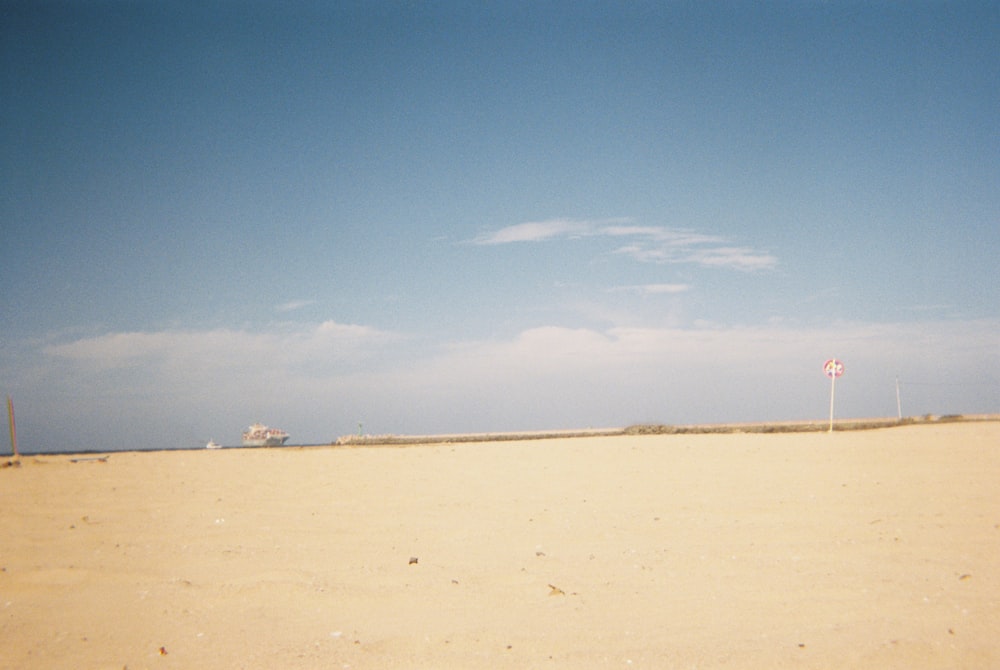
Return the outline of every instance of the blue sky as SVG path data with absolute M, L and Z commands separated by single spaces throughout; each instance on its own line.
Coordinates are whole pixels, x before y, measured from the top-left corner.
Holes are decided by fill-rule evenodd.
M 285 428 L 297 443 L 323 442 L 351 432 L 402 433 L 555 429 L 651 422 L 676 423 L 825 418 L 830 389 L 821 364 L 836 355 L 847 367 L 837 386 L 838 416 L 894 416 L 899 377 L 904 414 L 1000 412 L 1000 295 L 996 259 L 1000 244 L 1000 13 L 997 2 L 551 3 L 249 3 L 3 2 L 0 128 L 0 391 L 14 397 L 22 450 L 161 448 L 237 443 L 243 427 L 258 420 Z

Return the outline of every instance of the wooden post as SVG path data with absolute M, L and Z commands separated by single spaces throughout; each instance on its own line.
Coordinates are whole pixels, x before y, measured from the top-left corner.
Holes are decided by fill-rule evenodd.
M 17 444 L 16 430 L 13 405 L 12 399 L 8 394 L 7 401 L 9 420 L 10 437 L 12 453 L 15 458 L 19 458 L 19 454 Z

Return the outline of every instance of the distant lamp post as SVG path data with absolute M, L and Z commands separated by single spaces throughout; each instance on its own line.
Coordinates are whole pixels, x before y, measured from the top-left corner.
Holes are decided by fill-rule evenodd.
M 900 421 L 902 420 L 901 404 L 900 393 L 900 389 L 898 375 L 895 380 L 897 407 L 897 414 Z

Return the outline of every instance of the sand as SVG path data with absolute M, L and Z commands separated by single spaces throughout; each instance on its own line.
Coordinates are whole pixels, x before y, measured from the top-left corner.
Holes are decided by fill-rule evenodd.
M 66 456 L 28 456 L 0 473 L 0 668 L 152 668 L 1000 668 L 1000 422 L 911 426 L 834 434 L 662 435 L 388 447 L 230 450 L 110 454 L 105 462 Z

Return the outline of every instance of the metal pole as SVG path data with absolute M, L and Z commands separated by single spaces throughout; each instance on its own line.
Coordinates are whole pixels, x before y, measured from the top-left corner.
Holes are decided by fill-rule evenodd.
M 836 374 L 835 369 L 831 375 L 831 389 L 830 412 L 829 428 L 828 432 L 831 433 L 833 432 L 834 405 L 834 401 Z

